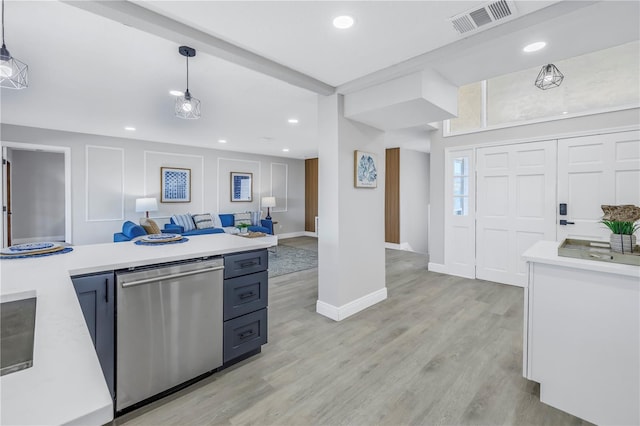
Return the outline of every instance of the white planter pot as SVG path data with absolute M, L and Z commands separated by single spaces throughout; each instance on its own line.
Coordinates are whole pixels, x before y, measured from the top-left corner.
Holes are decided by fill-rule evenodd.
M 611 250 L 615 252 L 626 253 L 631 253 L 636 244 L 636 235 L 610 234 L 610 240 Z

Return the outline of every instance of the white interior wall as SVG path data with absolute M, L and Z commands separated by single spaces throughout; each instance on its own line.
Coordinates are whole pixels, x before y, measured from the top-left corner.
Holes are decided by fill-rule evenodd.
M 12 243 L 20 243 L 29 242 L 35 239 L 58 241 L 63 241 L 65 234 L 64 165 L 64 155 L 60 153 L 33 151 L 9 149 L 11 165 L 12 207 Z
M 640 109 L 635 108 L 625 110 L 557 120 L 485 131 L 455 136 L 443 137 L 441 129 L 433 132 L 431 138 L 430 202 L 431 206 L 431 224 L 429 235 L 429 247 L 430 263 L 444 264 L 444 200 L 445 164 L 444 151 L 445 147 L 453 147 L 470 146 L 497 143 L 515 143 L 519 142 L 552 139 L 580 135 L 603 133 L 609 130 L 640 127 Z
M 319 129 L 321 142 L 319 148 L 319 220 L 318 247 L 319 255 L 318 282 L 318 312 L 336 320 L 340 320 L 386 298 L 384 248 L 384 180 L 385 160 L 384 133 L 374 128 L 345 119 L 341 94 L 319 98 Z M 377 157 L 377 188 L 354 188 L 354 149 L 374 153 Z
M 400 235 L 401 247 L 415 252 L 428 254 L 428 232 L 429 184 L 430 156 L 426 153 L 412 150 L 400 149 Z
M 148 195 L 156 197 L 159 192 L 161 166 L 185 167 L 192 168 L 192 203 L 159 203 L 159 210 L 149 215 L 164 224 L 172 214 L 212 212 L 231 213 L 249 210 L 244 203 L 222 203 L 226 193 L 228 198 L 229 176 L 220 164 L 227 159 L 258 167 L 261 171 L 254 181 L 254 198 L 258 200 L 264 195 L 269 195 L 271 180 L 271 163 L 286 164 L 288 168 L 287 199 L 287 211 L 271 214 L 277 222 L 276 231 L 279 235 L 304 233 L 304 160 L 273 157 L 162 143 L 110 137 L 2 124 L 2 141 L 59 146 L 71 148 L 72 204 L 73 244 L 86 244 L 110 242 L 115 232 L 120 232 L 124 219 L 138 222 L 143 213 L 135 213 L 135 199 Z M 111 198 L 119 185 L 100 173 L 92 173 L 96 148 L 114 153 L 103 158 L 110 163 L 114 176 L 120 173 L 123 183 L 121 193 L 122 217 L 115 217 L 116 207 L 109 218 L 95 218 L 93 200 L 99 200 L 100 191 L 105 191 Z

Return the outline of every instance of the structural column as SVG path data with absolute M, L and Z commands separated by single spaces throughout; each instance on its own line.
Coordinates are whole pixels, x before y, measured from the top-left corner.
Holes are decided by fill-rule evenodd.
M 319 143 L 318 200 L 319 223 L 318 228 L 318 247 L 319 255 L 317 312 L 332 319 L 339 321 L 385 299 L 388 295 L 385 284 L 384 209 L 385 157 L 384 132 L 344 118 L 343 97 L 337 94 L 325 97 L 320 96 L 318 106 L 320 139 Z M 354 150 L 365 151 L 377 155 L 377 188 L 356 188 L 354 184 Z

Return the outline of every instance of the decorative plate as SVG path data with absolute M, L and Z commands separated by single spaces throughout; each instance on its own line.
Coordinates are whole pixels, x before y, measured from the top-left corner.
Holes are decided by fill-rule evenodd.
M 151 242 L 165 242 L 178 240 L 182 238 L 182 235 L 178 234 L 168 233 L 164 233 L 160 234 L 153 234 L 145 236 L 141 239 L 142 241 Z
M 56 248 L 61 246 L 60 244 L 51 242 L 39 242 L 37 243 L 28 243 L 15 245 L 2 249 L 1 252 L 3 254 L 27 254 L 31 252 L 41 251 L 46 250 L 52 250 Z
M 57 246 L 59 247 L 48 249 L 43 249 L 42 251 L 26 252 L 14 252 L 8 255 L 6 254 L 0 254 L 0 259 L 18 259 L 35 258 L 67 253 L 73 251 L 72 247 Z

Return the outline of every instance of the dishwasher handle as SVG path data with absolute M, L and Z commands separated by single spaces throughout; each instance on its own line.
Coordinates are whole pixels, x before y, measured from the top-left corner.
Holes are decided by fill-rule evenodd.
M 182 277 L 215 271 L 224 269 L 224 266 L 217 266 L 215 267 L 207 268 L 190 271 L 168 275 L 149 278 L 135 281 L 127 282 L 122 282 L 122 288 L 125 288 L 164 280 Z

